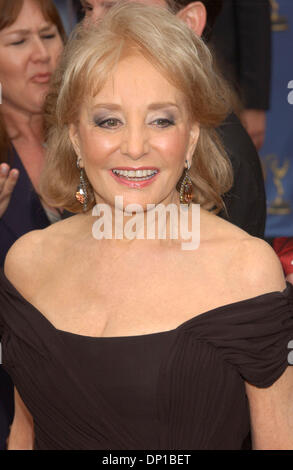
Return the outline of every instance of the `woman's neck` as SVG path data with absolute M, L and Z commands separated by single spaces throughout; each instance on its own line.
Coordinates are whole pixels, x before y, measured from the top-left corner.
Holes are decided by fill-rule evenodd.
M 6 128 L 9 138 L 13 141 L 21 141 L 30 142 L 34 141 L 43 142 L 43 114 L 35 114 L 25 111 L 16 108 L 4 102 L 3 103 L 1 109 L 2 114 Z

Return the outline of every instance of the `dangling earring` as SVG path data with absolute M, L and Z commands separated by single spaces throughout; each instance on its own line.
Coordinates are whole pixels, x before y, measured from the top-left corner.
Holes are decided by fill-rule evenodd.
M 193 185 L 188 173 L 188 169 L 189 170 L 191 165 L 190 165 L 188 161 L 186 159 L 187 168 L 185 168 L 184 172 L 184 176 L 182 182 L 180 186 L 180 203 L 183 204 L 190 204 L 193 198 Z
M 88 197 L 87 189 L 87 185 L 84 176 L 84 169 L 80 167 L 79 162 L 79 160 L 77 160 L 77 167 L 80 171 L 80 183 L 77 188 L 75 196 L 78 202 L 79 202 L 83 205 L 83 209 L 84 213 L 87 209 Z

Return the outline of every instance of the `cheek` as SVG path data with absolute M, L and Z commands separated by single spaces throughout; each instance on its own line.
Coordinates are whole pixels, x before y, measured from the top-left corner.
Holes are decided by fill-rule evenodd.
M 17 54 L 13 58 L 9 55 L 6 59 L 2 56 L 0 56 L 0 81 L 2 88 L 2 92 L 3 98 L 13 99 L 17 97 L 23 99 L 28 92 L 25 79 L 26 75 L 26 63 L 24 57 Z
M 82 149 L 81 147 L 82 154 L 88 163 L 96 164 L 109 161 L 110 156 L 114 154 L 116 150 L 120 148 L 120 137 L 116 135 L 103 134 L 96 129 L 84 129 L 80 131 L 80 140 L 82 144 Z
M 185 154 L 187 149 L 188 141 L 186 132 L 174 130 L 167 134 L 163 137 L 157 137 L 153 142 L 156 147 L 160 152 L 160 154 L 168 164 L 169 163 L 181 165 L 184 160 Z
M 23 55 L 17 54 L 13 55 L 7 54 L 6 56 L 1 53 L 0 58 L 0 77 L 2 82 L 5 80 L 9 80 L 12 78 L 14 79 L 8 84 L 13 87 L 13 83 L 19 79 L 19 76 L 23 77 L 23 74 L 25 70 L 25 59 Z
M 53 64 L 56 66 L 58 62 L 64 48 L 61 38 L 57 41 L 51 46 L 50 51 L 50 56 Z

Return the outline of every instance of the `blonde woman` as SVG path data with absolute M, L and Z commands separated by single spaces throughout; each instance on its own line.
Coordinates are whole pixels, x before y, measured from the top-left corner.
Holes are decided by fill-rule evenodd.
M 47 166 L 42 179 L 42 194 L 49 203 L 76 212 L 75 216 L 24 236 L 9 251 L 1 281 L 1 303 L 0 326 L 3 336 L 3 363 L 13 380 L 20 398 L 18 429 L 31 438 L 25 443 L 29 449 L 241 449 L 251 429 L 253 449 L 293 449 L 292 409 L 293 377 L 288 361 L 288 343 L 293 335 L 292 286 L 286 285 L 278 259 L 268 245 L 218 217 L 216 213 L 222 206 L 221 196 L 231 185 L 231 167 L 213 130 L 230 110 L 225 85 L 214 71 L 210 54 L 204 43 L 182 22 L 164 9 L 136 4 L 115 6 L 98 25 L 87 30 L 78 29 L 65 51 L 48 104 L 50 128 Z M 141 234 L 146 235 L 148 218 L 158 207 L 169 208 L 172 203 L 180 220 L 187 214 L 191 225 L 200 203 L 200 243 L 195 250 L 182 249 L 183 235 L 151 238 L 125 236 L 134 210 Z M 103 225 L 114 229 L 113 239 L 96 236 L 102 219 L 100 208 L 104 211 Z M 123 226 L 122 237 L 115 232 L 120 222 Z M 174 222 L 166 216 L 167 229 Z

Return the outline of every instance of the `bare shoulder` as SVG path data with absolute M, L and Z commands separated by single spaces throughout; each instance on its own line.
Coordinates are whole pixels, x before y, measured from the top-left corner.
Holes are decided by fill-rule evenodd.
M 241 265 L 239 268 L 240 270 L 242 265 L 242 274 L 244 283 L 251 291 L 255 290 L 255 295 L 276 291 L 281 291 L 285 289 L 286 283 L 282 267 L 278 257 L 275 252 L 269 244 L 263 240 L 255 237 L 248 237 L 239 242 L 240 261 Z
M 33 263 L 40 257 L 43 250 L 44 230 L 33 230 L 20 237 L 11 247 L 7 253 L 4 265 L 4 272 L 8 279 L 12 280 L 16 280 L 20 278 L 25 274 L 28 274 L 30 270 L 34 268 Z
M 252 236 L 238 227 L 212 214 L 203 214 L 203 220 L 205 224 L 203 234 L 213 248 L 213 257 L 219 259 L 218 269 L 224 269 L 227 276 L 227 282 L 230 282 L 234 290 L 239 289 L 239 294 L 244 298 L 248 298 L 272 292 L 285 290 L 286 284 L 282 267 L 278 257 L 273 249 L 266 241 Z
M 20 237 L 11 247 L 7 253 L 5 260 L 4 269 L 5 275 L 14 286 L 22 292 L 26 292 L 28 297 L 52 271 L 53 274 L 56 262 L 64 248 L 73 238 L 79 224 L 76 221 L 75 217 L 80 217 L 78 215 L 55 223 L 44 229 L 31 231 Z

